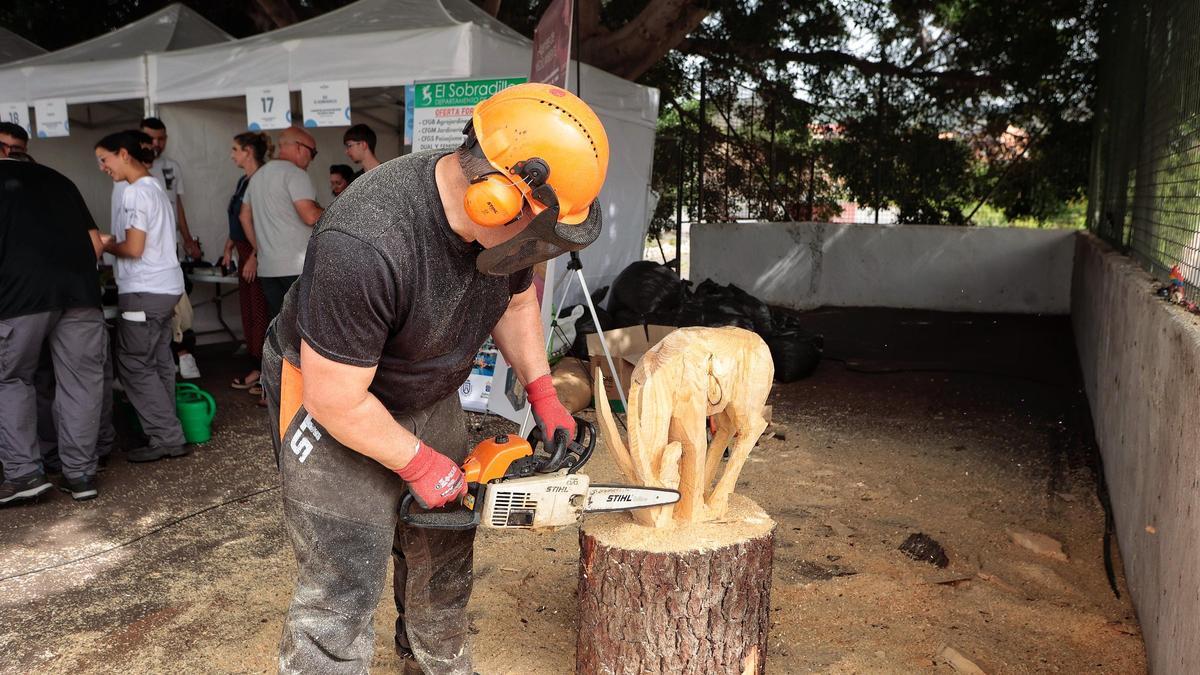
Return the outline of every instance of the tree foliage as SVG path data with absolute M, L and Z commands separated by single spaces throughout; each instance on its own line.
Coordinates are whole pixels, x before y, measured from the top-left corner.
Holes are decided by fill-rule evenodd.
M 581 60 L 661 90 L 660 144 L 656 150 L 654 186 L 661 196 L 655 223 L 671 222 L 681 200 L 691 216 L 788 218 L 829 216 L 838 199 L 849 198 L 869 206 L 895 205 L 904 221 L 963 223 L 983 198 L 1012 217 L 1050 218 L 1084 193 L 1100 0 L 1041 0 L 1032 3 L 985 0 L 578 0 Z M 169 0 L 9 0 L 0 7 L 0 23 L 50 49 L 76 42 L 165 6 Z M 237 37 L 313 16 L 348 3 L 343 0 L 186 0 L 187 4 Z M 550 0 L 473 0 L 505 23 L 529 37 Z M 1005 132 L 1020 129 L 1028 142 L 1015 153 Z

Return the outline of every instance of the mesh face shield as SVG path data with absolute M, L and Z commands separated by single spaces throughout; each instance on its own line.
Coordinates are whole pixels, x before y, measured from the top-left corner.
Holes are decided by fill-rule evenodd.
M 576 226 L 557 222 L 559 211 L 557 200 L 550 185 L 541 185 L 533 191 L 533 197 L 548 207 L 533 219 L 523 231 L 511 239 L 499 245 L 482 251 L 477 257 L 476 266 L 480 272 L 493 275 L 508 275 L 557 257 L 568 252 L 581 250 L 595 241 L 602 230 L 601 210 L 598 201 L 592 201 L 586 220 Z

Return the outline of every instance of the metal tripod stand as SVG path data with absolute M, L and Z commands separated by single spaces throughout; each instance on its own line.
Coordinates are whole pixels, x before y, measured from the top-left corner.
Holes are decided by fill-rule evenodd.
M 546 338 L 547 351 L 555 337 L 559 309 L 563 306 L 570 292 L 573 281 L 577 279 L 581 289 L 594 326 L 622 405 L 623 411 L 628 409 L 626 396 L 616 370 L 614 361 L 605 339 L 602 326 L 583 273 L 583 266 L 577 252 L 570 252 L 566 268 L 556 284 L 548 285 L 552 282 L 548 274 L 546 291 L 544 298 L 551 299 L 556 286 L 562 284 L 558 304 L 551 303 L 551 318 Z M 527 435 L 531 427 L 531 411 L 527 406 L 525 417 L 522 423 L 520 432 L 522 436 Z

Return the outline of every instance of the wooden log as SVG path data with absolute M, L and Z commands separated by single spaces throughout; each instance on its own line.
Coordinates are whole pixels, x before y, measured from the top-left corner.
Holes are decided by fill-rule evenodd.
M 580 532 L 581 550 L 577 598 L 579 622 L 576 668 L 577 675 L 639 675 L 647 673 L 712 675 L 730 673 L 748 675 L 764 673 L 770 622 L 770 599 L 775 523 L 752 500 L 734 493 L 725 516 L 719 521 L 687 524 L 673 529 L 640 527 L 626 513 L 587 518 Z

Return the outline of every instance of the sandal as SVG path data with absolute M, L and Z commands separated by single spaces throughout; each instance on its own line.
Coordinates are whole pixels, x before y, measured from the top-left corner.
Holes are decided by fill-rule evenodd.
M 267 403 L 264 396 L 259 398 L 256 402 L 256 406 L 262 408 L 267 408 Z
M 248 390 L 255 386 L 257 386 L 260 375 L 255 375 L 252 380 L 249 375 L 236 378 L 232 381 L 230 386 L 235 389 L 242 390 Z M 251 371 L 257 373 L 259 371 Z
M 256 382 L 247 389 L 247 391 L 250 395 L 255 396 L 262 397 L 263 393 L 262 384 Z

